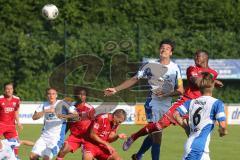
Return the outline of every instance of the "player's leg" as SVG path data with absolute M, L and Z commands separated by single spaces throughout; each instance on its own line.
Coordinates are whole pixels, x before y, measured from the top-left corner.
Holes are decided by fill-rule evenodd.
M 160 150 L 162 134 L 162 131 L 156 131 L 151 133 L 152 141 L 151 154 L 152 160 L 159 160 L 160 158 Z M 156 101 L 152 104 L 153 106 L 153 111 L 154 117 L 152 121 L 156 123 L 157 122 L 161 119 L 164 114 L 169 108 L 169 106 L 167 105 L 165 105 L 161 103 L 158 102 L 160 101 Z
M 39 155 L 32 152 L 31 151 L 29 158 L 31 160 L 37 160 L 41 157 Z
M 66 155 L 67 154 L 72 151 L 72 150 L 68 143 L 64 143 L 64 145 L 60 150 L 57 156 L 56 160 L 63 160 Z
M 135 160 L 141 159 L 143 155 L 152 145 L 152 139 L 150 135 L 146 136 L 140 148 L 136 154 L 132 155 L 132 159 Z
M 144 141 L 143 141 L 141 146 L 137 153 L 132 155 L 132 159 L 134 160 L 135 159 L 141 159 L 144 154 L 152 145 L 152 141 L 151 136 L 146 136 L 148 137 L 145 137 Z M 154 116 L 153 117 L 154 113 L 151 102 L 152 102 L 152 99 L 150 98 L 148 99 L 147 100 L 144 106 L 146 115 L 146 118 L 149 123 L 153 122 Z
M 3 132 L 4 137 L 8 140 L 9 143 L 13 143 L 12 147 L 16 158 L 18 159 L 18 155 L 19 149 L 20 144 L 17 131 L 16 130 L 15 126 L 5 126 L 6 129 L 4 133 Z
M 83 138 L 74 136 L 75 135 L 70 134 L 68 138 L 66 140 L 63 147 L 60 150 L 57 157 L 57 160 L 62 160 L 65 156 L 67 154 L 70 152 L 74 153 L 78 148 L 80 148 L 83 141 Z
M 117 152 L 115 152 L 106 159 L 108 160 L 122 160 L 122 159 Z
M 37 160 L 41 157 L 43 157 L 43 154 L 42 154 L 46 147 L 47 146 L 45 141 L 40 137 L 36 142 L 33 147 L 29 157 L 30 160 Z
M 163 130 L 165 128 L 171 125 L 172 123 L 170 119 L 169 119 L 167 115 L 163 114 L 165 115 L 156 123 L 150 123 L 144 126 L 143 128 L 136 132 L 131 135 L 127 140 L 127 141 L 124 142 L 123 146 L 123 150 L 128 150 L 132 143 L 138 139 L 138 138 L 154 132 L 159 132 Z
M 94 159 L 94 155 L 93 157 L 92 153 L 88 153 L 88 151 L 86 154 L 86 151 L 83 155 L 83 159 L 86 160 L 93 160 Z
M 52 159 L 48 156 L 44 155 L 43 158 L 43 160 L 50 160 Z
M 100 150 L 98 149 L 100 148 L 90 142 L 86 141 L 85 141 L 82 148 L 82 156 L 83 154 L 82 159 L 85 160 L 94 160 L 95 156 L 99 154 Z
M 27 140 L 20 140 L 20 146 L 23 145 L 30 146 L 34 146 L 35 143 L 31 141 Z
M 56 148 L 56 146 L 52 148 L 46 147 L 42 154 L 43 154 L 42 158 L 44 159 L 42 160 L 50 160 L 55 156 L 56 156 L 59 150 L 59 148 Z
M 103 146 L 97 146 L 97 150 L 98 150 L 97 154 L 95 154 L 95 158 L 98 160 L 122 160 L 122 159 L 119 154 L 115 151 L 112 153 L 110 153 L 107 147 Z
M 152 146 L 151 152 L 152 160 L 159 160 L 160 156 L 160 151 L 162 136 L 162 132 L 160 131 L 161 132 L 157 131 L 159 132 L 154 132 L 150 135 L 152 135 L 152 143 L 153 141 Z

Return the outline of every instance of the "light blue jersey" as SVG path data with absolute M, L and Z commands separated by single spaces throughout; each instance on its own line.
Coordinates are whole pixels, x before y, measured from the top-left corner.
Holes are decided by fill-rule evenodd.
M 157 81 L 161 81 L 166 82 L 172 86 L 173 86 L 173 90 L 178 87 L 178 83 L 183 81 L 182 80 L 181 74 L 179 66 L 171 61 L 168 65 L 162 65 L 160 62 L 156 61 L 157 62 L 150 62 L 154 64 L 159 64 L 159 66 L 164 66 L 166 69 L 166 73 L 159 77 L 155 77 L 154 74 L 151 69 L 142 67 L 143 68 L 140 68 L 136 76 L 139 79 L 147 79 L 150 88 L 150 92 L 147 98 L 145 105 L 145 110 L 148 122 L 157 122 L 168 110 L 171 105 L 172 97 L 158 97 L 158 96 L 154 94 L 153 90 L 155 90 L 159 87 Z M 144 66 L 148 64 L 144 64 L 143 66 Z
M 177 109 L 181 116 L 182 115 L 189 114 L 189 121 L 190 133 L 189 137 L 186 142 L 185 147 L 185 153 L 183 159 L 184 160 L 208 160 L 210 159 L 209 154 L 209 150 L 210 136 L 214 126 L 216 120 L 220 122 L 226 120 L 226 118 L 224 110 L 224 106 L 223 102 L 210 96 L 201 96 L 199 98 L 187 101 Z
M 41 135 L 39 139 L 38 139 L 33 147 L 32 152 L 42 157 L 47 156 L 51 159 L 54 156 L 56 156 L 62 146 L 64 142 L 66 126 L 67 122 L 63 119 L 59 119 L 55 113 L 44 113 L 44 123 Z M 56 107 L 59 103 L 63 103 L 64 104 L 65 102 L 61 100 L 57 100 L 52 106 L 49 102 L 45 102 L 39 106 L 36 110 L 36 112 L 41 112 L 47 109 L 49 109 L 53 107 L 56 109 Z M 69 108 L 62 107 L 62 114 L 67 114 L 74 113 L 76 110 L 74 106 L 70 106 Z

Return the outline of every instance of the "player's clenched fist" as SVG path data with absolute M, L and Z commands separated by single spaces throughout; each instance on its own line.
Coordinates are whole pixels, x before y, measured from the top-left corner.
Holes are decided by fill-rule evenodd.
M 116 94 L 117 90 L 114 88 L 108 88 L 104 90 L 104 95 L 106 96 L 110 96 Z
M 118 138 L 122 139 L 126 139 L 127 137 L 127 135 L 123 133 L 119 134 L 118 133 Z

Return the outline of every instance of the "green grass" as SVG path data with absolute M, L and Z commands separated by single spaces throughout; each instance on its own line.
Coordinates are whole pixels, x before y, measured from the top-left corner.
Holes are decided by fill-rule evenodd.
M 210 144 L 210 156 L 212 160 L 234 160 L 239 159 L 240 155 L 240 135 L 239 137 L 240 130 L 240 126 L 229 126 L 228 129 L 229 133 L 230 134 L 223 138 L 218 137 L 217 130 L 213 132 Z M 166 129 L 165 128 L 163 135 L 163 139 L 161 149 L 161 160 L 180 160 L 183 154 L 184 147 L 184 143 L 187 137 L 185 135 L 183 131 L 180 127 L 174 127 L 172 126 Z M 42 125 L 24 125 L 24 130 L 20 134 L 20 138 L 29 140 L 36 141 L 40 134 Z M 141 138 L 133 144 L 133 146 L 126 152 L 122 151 L 122 141 L 118 140 L 117 142 L 113 143 L 113 145 L 117 150 L 121 156 L 125 160 L 129 160 L 131 155 L 137 151 L 140 146 L 143 139 Z M 128 134 L 129 135 L 143 126 L 140 125 L 121 125 L 119 132 Z M 28 156 L 31 151 L 31 147 L 21 146 L 20 149 L 20 156 L 22 160 L 28 159 Z M 73 154 L 68 154 L 65 160 L 72 160 L 81 159 L 81 153 L 79 149 L 78 151 Z M 149 151 L 145 154 L 144 159 L 151 160 Z

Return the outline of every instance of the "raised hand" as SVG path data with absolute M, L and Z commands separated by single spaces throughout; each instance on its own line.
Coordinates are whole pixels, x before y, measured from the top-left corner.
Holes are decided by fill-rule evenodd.
M 108 88 L 104 90 L 104 96 L 111 96 L 117 93 L 117 90 L 114 88 Z

